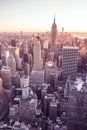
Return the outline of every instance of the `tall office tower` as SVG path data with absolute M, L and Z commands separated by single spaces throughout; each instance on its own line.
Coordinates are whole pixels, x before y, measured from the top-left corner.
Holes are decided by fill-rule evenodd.
M 33 70 L 40 71 L 42 70 L 43 66 L 43 62 L 41 56 L 41 48 L 40 41 L 38 40 L 36 40 L 34 44 L 34 51 L 33 49 L 34 55 L 34 63 Z
M 1 77 L 0 79 L 0 94 L 4 93 L 3 92 L 2 81 Z
M 12 83 L 11 78 L 11 71 L 9 67 L 7 66 L 3 66 L 1 69 L 2 78 L 4 87 L 7 88 L 11 87 Z
M 43 61 L 41 57 L 41 48 L 40 41 L 38 40 L 36 40 L 34 44 L 34 52 L 33 50 L 34 56 L 34 63 L 33 68 L 30 75 L 30 83 L 33 84 L 42 84 L 44 81 L 44 74 L 43 65 Z
M 23 46 L 23 48 L 24 52 L 22 53 L 27 54 L 28 54 L 28 45 L 27 41 L 24 41 Z
M 8 64 L 8 63 L 9 51 L 7 49 L 5 52 L 5 60 L 7 66 Z
M 11 74 L 14 75 L 16 72 L 16 62 L 14 57 L 12 57 L 14 56 L 10 54 L 8 58 L 7 57 L 8 63 L 8 65 L 11 70 Z
M 64 34 L 64 27 L 62 27 L 62 34 Z
M 55 22 L 55 18 L 54 16 L 54 21 L 52 25 L 51 32 L 51 45 L 55 45 L 55 44 L 57 40 L 57 26 Z
M 48 40 L 46 38 L 43 43 L 43 49 L 48 49 Z
M 77 74 L 77 70 L 78 58 L 78 50 L 79 48 L 78 47 L 64 46 L 63 45 L 62 56 L 62 74 L 63 78 L 66 78 L 70 75 L 76 75 Z

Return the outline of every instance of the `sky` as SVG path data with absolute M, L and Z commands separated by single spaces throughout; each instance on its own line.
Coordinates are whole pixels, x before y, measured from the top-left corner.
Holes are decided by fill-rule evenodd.
M 30 32 L 34 32 L 39 31 L 37 32 L 49 31 L 51 30 L 52 22 L 53 24 L 54 15 L 55 15 L 58 31 L 61 31 L 61 28 L 64 27 L 65 31 L 74 32 L 87 32 L 87 0 L 0 0 L 0 32 L 14 31 L 18 32 L 21 31 Z

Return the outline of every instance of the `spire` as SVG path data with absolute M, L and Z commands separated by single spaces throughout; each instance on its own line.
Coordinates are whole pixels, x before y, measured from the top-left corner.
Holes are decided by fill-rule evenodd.
M 54 24 L 55 22 L 55 13 L 54 15 Z

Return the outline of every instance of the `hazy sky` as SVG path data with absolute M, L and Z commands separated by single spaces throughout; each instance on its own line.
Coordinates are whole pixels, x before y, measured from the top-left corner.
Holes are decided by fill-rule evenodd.
M 65 29 L 65 31 L 87 31 L 87 0 L 0 0 L 0 31 L 29 31 L 50 31 L 52 23 L 53 23 L 54 13 L 56 16 L 56 23 L 59 31 L 61 31 L 61 28 L 64 27 Z

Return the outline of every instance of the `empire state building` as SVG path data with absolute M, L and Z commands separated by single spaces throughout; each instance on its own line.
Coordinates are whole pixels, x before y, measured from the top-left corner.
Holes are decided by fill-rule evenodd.
M 51 32 L 51 45 L 55 46 L 54 45 L 56 44 L 57 38 L 57 26 L 55 22 L 55 18 L 54 16 L 54 21 L 52 25 Z

